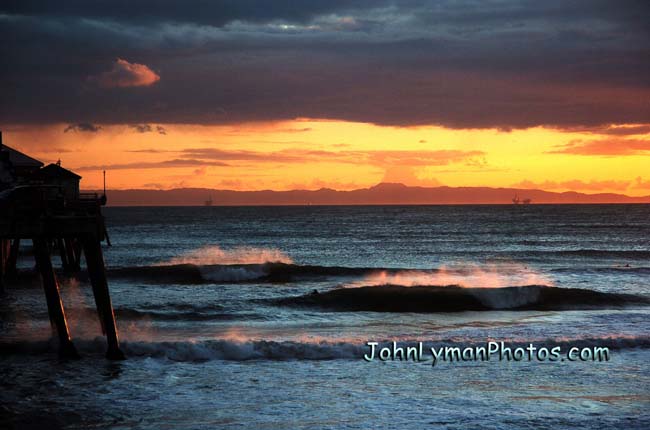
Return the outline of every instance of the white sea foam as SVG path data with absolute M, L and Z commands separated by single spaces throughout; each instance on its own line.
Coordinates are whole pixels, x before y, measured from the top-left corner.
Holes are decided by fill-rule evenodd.
M 208 265 L 256 264 L 261 264 L 269 262 L 279 262 L 288 264 L 292 263 L 292 260 L 287 254 L 280 250 L 272 248 L 264 248 L 243 246 L 230 249 L 224 249 L 218 246 L 212 245 L 194 250 L 159 264 L 164 265 L 191 264 L 199 266 Z
M 235 338 L 196 341 L 122 341 L 121 348 L 129 358 L 152 358 L 183 362 L 199 362 L 215 360 L 240 361 L 255 360 L 307 360 L 362 359 L 364 353 L 368 352 L 368 346 L 362 341 L 330 341 L 321 339 L 292 341 L 272 340 L 255 340 Z M 574 347 L 581 348 L 604 347 L 616 350 L 625 349 L 650 348 L 650 336 L 611 335 L 599 337 L 577 338 L 519 339 L 507 339 L 506 344 L 510 347 L 526 347 L 530 342 L 539 347 L 549 347 L 559 346 L 564 350 Z M 451 339 L 423 340 L 419 339 L 387 339 L 378 341 L 380 347 L 391 346 L 394 340 L 399 347 L 412 346 L 421 340 L 425 349 L 444 346 L 465 348 L 469 347 L 484 346 L 489 341 L 500 342 L 499 338 L 482 341 L 455 338 Z M 44 341 L 18 342 L 0 345 L 9 353 L 39 353 L 56 350 L 56 341 Z M 91 340 L 74 340 L 75 344 L 82 354 L 104 353 L 105 341 L 102 336 Z
M 472 263 L 456 263 L 451 265 L 444 265 L 435 270 L 429 271 L 399 271 L 395 272 L 379 271 L 368 276 L 359 281 L 347 284 L 346 287 L 353 287 L 373 285 L 427 286 L 445 286 L 452 285 L 470 288 L 502 288 L 506 287 L 536 285 L 553 287 L 554 283 L 551 277 L 542 273 L 531 267 L 517 263 L 480 264 Z

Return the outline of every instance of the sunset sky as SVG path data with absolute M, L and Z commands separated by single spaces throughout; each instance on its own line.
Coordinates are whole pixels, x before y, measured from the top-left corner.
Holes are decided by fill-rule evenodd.
M 614 192 L 637 196 L 650 194 L 650 3 L 646 1 L 441 1 L 327 0 L 297 1 L 239 0 L 217 1 L 66 1 L 63 6 L 47 0 L 5 1 L 0 6 L 0 92 L 0 125 L 5 143 L 49 163 L 57 160 L 83 176 L 82 188 L 100 188 L 102 170 L 106 170 L 110 189 L 203 187 L 238 190 L 331 188 L 346 190 L 388 182 L 428 186 L 440 185 L 539 188 L 551 191 Z

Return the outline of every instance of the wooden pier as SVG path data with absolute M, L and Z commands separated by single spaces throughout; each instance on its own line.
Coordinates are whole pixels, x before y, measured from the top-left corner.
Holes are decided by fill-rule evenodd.
M 22 180 L 0 192 L 0 290 L 5 288 L 5 281 L 16 275 L 16 266 L 21 240 L 32 241 L 36 268 L 42 280 L 50 321 L 59 341 L 60 355 L 69 358 L 79 357 L 71 338 L 57 278 L 51 259 L 52 250 L 56 247 L 60 255 L 63 270 L 69 273 L 79 271 L 83 252 L 102 330 L 107 339 L 107 358 L 117 360 L 125 358 L 119 346 L 118 334 L 106 274 L 101 242 L 108 239 L 101 207 L 106 201 L 105 195 L 81 194 L 77 190 L 51 180 L 34 180 L 50 166 L 23 174 Z M 20 159 L 12 163 L 7 154 L 18 156 L 9 152 L 7 147 L 3 147 L 0 133 L 0 169 L 11 169 L 14 176 L 20 169 Z M 59 167 L 63 177 L 75 175 L 78 188 L 79 177 L 73 173 Z

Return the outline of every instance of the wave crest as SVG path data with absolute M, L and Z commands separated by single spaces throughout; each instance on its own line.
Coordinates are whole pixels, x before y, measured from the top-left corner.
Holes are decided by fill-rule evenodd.
M 383 285 L 336 289 L 330 291 L 274 300 L 275 304 L 294 306 L 316 307 L 338 311 L 412 312 L 426 313 L 501 310 L 560 310 L 617 308 L 627 306 L 650 306 L 650 298 L 628 294 L 607 293 L 584 289 L 551 287 L 536 285 L 500 288 L 465 288 L 458 286 L 419 286 L 407 287 L 399 285 Z
M 383 271 L 373 273 L 359 281 L 346 285 L 348 287 L 355 287 L 373 285 L 427 286 L 443 286 L 452 285 L 470 288 L 499 288 L 530 285 L 553 286 L 554 282 L 550 276 L 541 273 L 528 266 L 516 263 L 498 263 L 481 265 L 468 263 L 460 263 L 453 265 L 444 265 L 435 270 L 423 271 L 412 270 L 395 272 Z
M 163 266 L 189 264 L 200 266 L 209 265 L 259 264 L 270 262 L 278 262 L 288 264 L 293 262 L 289 256 L 280 250 L 272 248 L 244 247 L 238 247 L 230 249 L 223 249 L 218 246 L 206 246 L 189 252 L 165 262 L 158 264 Z
M 180 264 L 113 268 L 109 270 L 109 275 L 113 277 L 121 277 L 159 283 L 197 284 L 212 282 L 242 282 L 246 281 L 289 282 L 297 279 L 314 278 L 360 276 L 367 275 L 378 270 L 374 268 L 356 268 L 329 266 L 301 265 L 279 262 L 269 262 L 261 264 L 222 264 L 208 265 Z M 386 272 L 398 272 L 394 269 L 385 269 Z

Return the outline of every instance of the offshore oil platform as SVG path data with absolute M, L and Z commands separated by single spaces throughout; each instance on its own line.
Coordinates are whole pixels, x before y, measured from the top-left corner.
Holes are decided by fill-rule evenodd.
M 17 274 L 17 263 L 21 240 L 32 241 L 36 269 L 40 275 L 45 294 L 50 321 L 59 341 L 59 353 L 65 358 L 75 358 L 79 357 L 70 335 L 56 273 L 51 260 L 52 251 L 58 250 L 64 272 L 72 273 L 80 271 L 82 253 L 85 260 L 100 322 L 108 344 L 106 358 L 117 360 L 125 358 L 119 346 L 118 333 L 109 291 L 101 243 L 105 240 L 110 244 L 101 208 L 106 204 L 105 185 L 103 193 L 79 193 L 80 176 L 64 168 L 58 163 L 47 165 L 2 143 L 2 132 L 0 132 L 0 292 L 4 291 L 5 283 Z
M 530 205 L 532 201 L 532 199 L 528 198 L 524 198 L 523 200 L 519 199 L 518 195 L 516 193 L 512 200 L 512 203 L 515 205 L 523 204 L 524 205 Z

